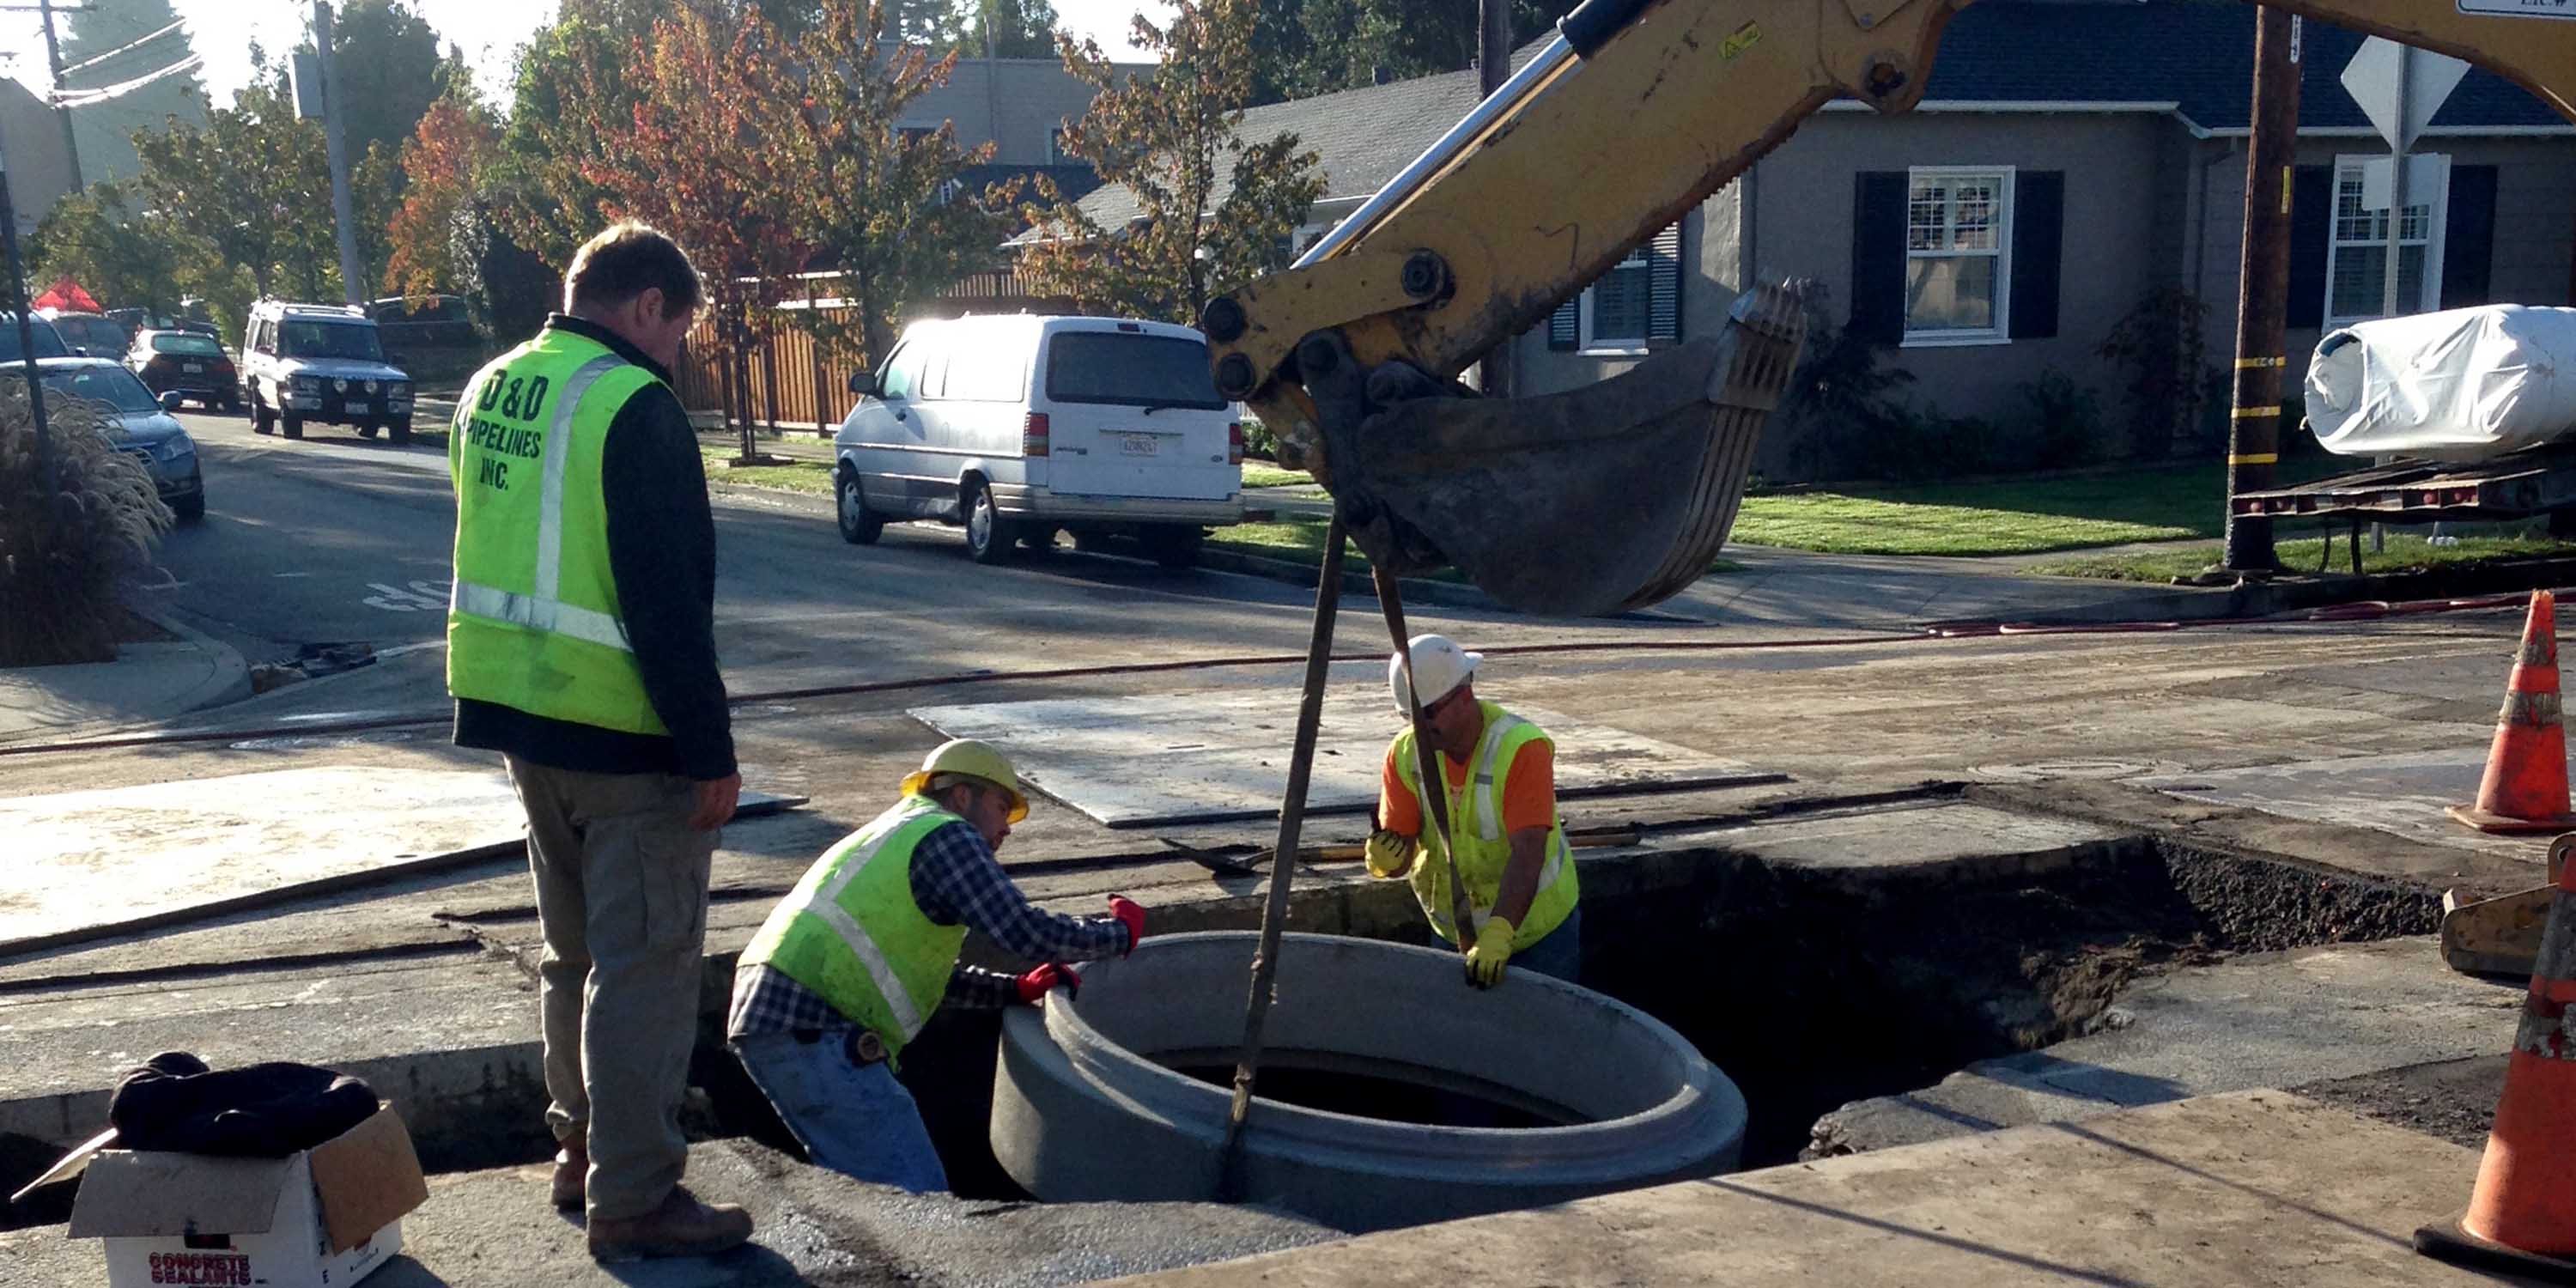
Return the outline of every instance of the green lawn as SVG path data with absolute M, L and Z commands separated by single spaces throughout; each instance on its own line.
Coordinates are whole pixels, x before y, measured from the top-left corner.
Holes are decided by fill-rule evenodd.
M 2431 546 L 2422 533 L 2389 531 L 2383 551 L 2373 552 L 2364 534 L 2361 565 L 2366 573 L 2388 573 L 2502 560 L 2576 556 L 2576 542 L 2539 537 L 2465 537 L 2455 545 Z M 2222 552 L 2218 543 L 2193 543 L 2155 552 L 2082 556 L 2030 565 L 2025 570 L 2034 574 L 2162 583 L 2201 571 L 2215 563 Z M 2283 565 L 2302 572 L 2316 570 L 2320 539 L 2314 529 L 2281 535 L 2275 546 Z M 2349 528 L 2335 527 L 2331 572 L 2350 573 Z
M 2142 468 L 2080 477 L 1936 484 L 1747 496 L 1730 538 L 1745 543 L 1844 554 L 1979 556 L 2029 553 L 2128 543 L 2218 536 L 2222 528 L 2223 467 L 2215 462 Z M 2283 482 L 2304 481 L 2358 465 L 2335 458 L 2307 457 L 2284 463 Z
M 799 462 L 788 465 L 733 468 L 724 464 L 736 454 L 732 449 L 701 448 L 710 484 L 736 486 L 828 496 L 833 492 L 832 466 L 824 462 Z
M 1313 478 L 1307 471 L 1286 469 L 1263 462 L 1246 462 L 1243 467 L 1243 487 L 1248 488 L 1265 488 L 1311 484 Z

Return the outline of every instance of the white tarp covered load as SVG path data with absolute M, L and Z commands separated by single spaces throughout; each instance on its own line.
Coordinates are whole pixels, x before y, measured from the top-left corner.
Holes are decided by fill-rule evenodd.
M 2493 305 L 2365 322 L 2331 332 L 2322 339 L 2306 372 L 2305 411 L 2310 429 L 2328 451 L 2349 456 L 2401 455 L 2448 461 L 2478 460 L 2576 435 L 2576 308 Z

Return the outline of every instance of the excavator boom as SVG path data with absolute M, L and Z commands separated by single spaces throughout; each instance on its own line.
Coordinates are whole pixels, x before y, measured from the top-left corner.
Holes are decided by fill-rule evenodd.
M 1667 598 L 1704 570 L 1731 524 L 1760 430 L 1795 368 L 1806 312 L 1793 285 L 1747 292 L 1719 336 L 1693 341 L 1587 390 L 1530 400 L 1481 399 L 1455 381 L 1470 363 L 1528 328 L 1790 136 L 1807 115 L 1844 96 L 1896 113 L 1920 99 L 1946 24 L 1970 0 L 1588 0 L 1510 81 L 1294 265 L 1211 302 L 1203 316 L 1219 391 L 1250 403 L 1278 434 L 1284 456 L 1317 474 L 1362 550 L 1397 573 L 1451 564 L 1508 606 L 1550 614 L 1614 613 Z M 2576 120 L 2576 20 L 2519 0 L 2285 0 L 2279 8 L 2460 57 L 2507 77 Z

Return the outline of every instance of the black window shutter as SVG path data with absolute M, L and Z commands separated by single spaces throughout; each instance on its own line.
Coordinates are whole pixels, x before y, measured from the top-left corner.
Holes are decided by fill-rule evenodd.
M 2012 228 L 2010 304 L 2010 338 L 2051 338 L 2058 334 L 2063 230 L 2064 173 L 2057 171 L 2027 171 L 2016 174 Z
M 1848 329 L 1854 335 L 1891 344 L 1903 339 L 1909 177 L 1906 171 L 1866 171 L 1856 174 L 1852 241 L 1851 294 Z
M 1648 338 L 1650 342 L 1672 342 L 1681 339 L 1682 223 L 1678 221 L 1656 235 L 1649 244 L 1649 319 Z
M 1578 311 L 1580 297 L 1580 293 L 1560 304 L 1551 314 L 1548 323 L 1548 349 L 1558 351 L 1571 351 L 1577 348 L 1579 319 Z
M 2490 278 L 2498 173 L 2496 166 L 2452 166 L 2450 174 L 2439 307 L 2446 309 L 2491 303 Z
M 2300 166 L 2294 171 L 2285 325 L 2292 328 L 2317 328 L 2322 326 L 2328 255 L 2332 236 L 2335 189 L 2333 166 Z

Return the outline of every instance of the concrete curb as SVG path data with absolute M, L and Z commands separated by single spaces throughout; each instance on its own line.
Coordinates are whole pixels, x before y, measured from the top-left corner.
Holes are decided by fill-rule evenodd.
M 1309 588 L 1316 586 L 1318 567 L 1292 561 L 1266 558 L 1213 548 L 1202 549 L 1197 566 L 1205 570 L 1237 573 Z M 1481 591 L 1466 585 L 1406 578 L 1398 578 L 1399 590 L 1409 603 L 1500 611 L 1500 606 Z M 1365 573 L 1345 572 L 1343 593 L 1375 598 L 1374 579 Z
M 2576 585 L 2576 557 L 2514 561 L 2460 568 L 2356 576 L 2301 574 L 2221 588 L 2175 587 L 2017 619 L 2037 624 L 2096 624 L 2259 617 L 2300 610 L 2374 601 L 2430 600 Z M 2030 577 L 2035 582 L 2064 583 L 2090 580 L 2058 577 Z
M 182 641 L 211 656 L 215 671 L 206 681 L 180 698 L 178 709 L 170 714 L 185 714 L 231 703 L 253 696 L 247 660 L 236 650 L 186 625 L 167 613 L 128 598 L 125 602 L 129 610 L 160 628 L 181 637 Z

